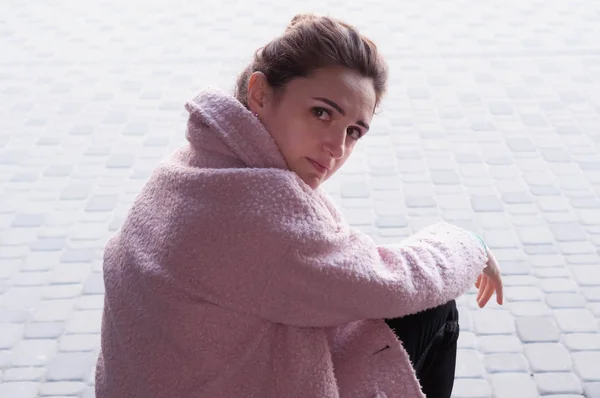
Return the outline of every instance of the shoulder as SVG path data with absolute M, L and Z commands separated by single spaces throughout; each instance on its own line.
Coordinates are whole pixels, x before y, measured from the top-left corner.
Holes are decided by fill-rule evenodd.
M 231 204 L 231 209 L 237 212 L 242 211 L 260 227 L 272 231 L 279 231 L 284 235 L 291 234 L 304 234 L 310 231 L 314 233 L 329 229 L 339 221 L 332 212 L 322 192 L 314 190 L 293 172 L 279 169 L 266 169 L 262 168 L 237 170 L 231 173 L 231 178 L 219 178 L 220 181 L 227 181 L 224 185 L 220 185 L 221 193 L 213 197 L 214 202 L 222 200 L 226 195 L 236 200 L 224 202 Z
M 277 169 L 248 169 L 245 173 L 237 174 L 240 183 L 241 194 L 250 202 L 252 202 L 257 208 L 261 208 L 273 215 L 278 217 L 280 221 L 284 221 L 290 218 L 311 218 L 318 211 L 315 192 L 307 185 L 293 172 Z

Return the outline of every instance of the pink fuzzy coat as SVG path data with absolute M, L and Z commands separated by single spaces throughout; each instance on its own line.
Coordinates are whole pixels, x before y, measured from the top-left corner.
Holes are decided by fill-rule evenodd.
M 96 398 L 138 397 L 143 398 L 231 397 L 268 398 L 317 397 L 321 398 L 424 397 L 405 349 L 382 319 L 399 317 L 440 305 L 463 294 L 481 273 L 487 258 L 478 239 L 468 232 L 443 222 L 428 228 L 395 246 L 377 246 L 370 237 L 350 227 L 322 189 L 312 190 L 288 168 L 270 135 L 252 115 L 231 96 L 216 90 L 205 90 L 185 106 L 190 113 L 187 134 L 188 143 L 157 168 L 135 202 L 120 231 L 107 243 L 104 260 L 105 296 L 100 353 L 96 371 Z

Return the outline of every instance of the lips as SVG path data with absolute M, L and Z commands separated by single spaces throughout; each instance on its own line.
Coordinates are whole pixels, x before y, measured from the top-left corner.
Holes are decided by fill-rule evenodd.
M 307 158 L 316 170 L 323 174 L 327 173 L 329 170 L 329 168 L 325 166 L 321 163 L 309 158 Z

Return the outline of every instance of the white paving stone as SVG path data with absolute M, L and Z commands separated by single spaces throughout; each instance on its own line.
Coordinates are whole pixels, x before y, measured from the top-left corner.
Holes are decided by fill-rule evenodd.
M 481 379 L 458 378 L 460 379 L 456 379 L 453 389 L 452 396 L 454 398 L 485 398 L 490 397 L 491 393 L 491 387 L 488 381 Z
M 540 394 L 544 395 L 560 393 L 565 394 L 581 394 L 583 391 L 579 378 L 572 373 L 540 373 L 534 375 L 534 379 L 538 387 Z
M 529 374 L 523 373 L 498 373 L 491 376 L 494 397 L 501 398 L 533 398 L 538 397 L 538 393 L 535 381 L 533 379 Z
M 479 349 L 484 353 L 517 353 L 523 351 L 523 347 L 517 336 L 511 335 L 491 335 L 487 336 L 479 336 L 477 340 Z
M 567 349 L 562 345 L 558 343 L 535 343 L 531 344 L 526 344 L 524 351 L 533 372 L 559 372 L 570 371 L 572 368 L 572 363 L 570 355 Z
M 576 352 L 572 354 L 573 363 L 574 363 L 575 370 L 581 379 L 586 382 L 600 382 L 600 351 L 586 351 L 582 352 Z
M 485 369 L 490 373 L 504 373 L 511 372 L 515 373 L 520 372 L 527 372 L 529 367 L 527 360 L 523 354 L 511 353 L 499 353 L 495 354 L 489 354 L 485 355 Z
M 572 352 L 577 351 L 595 351 L 600 350 L 600 334 L 592 334 L 575 333 L 571 334 L 566 334 L 562 337 L 564 345 Z
M 23 398 L 36 398 L 39 387 L 38 383 L 30 382 L 5 382 L 0 384 L 0 397 Z
M 474 378 L 483 377 L 484 373 L 483 361 L 483 357 L 478 351 L 469 349 L 459 349 L 457 353 L 456 378 Z
M 586 309 L 563 309 L 555 311 L 555 316 L 560 329 L 564 332 L 570 333 L 593 332 L 595 333 L 600 331 L 599 329 L 598 322 L 591 312 Z

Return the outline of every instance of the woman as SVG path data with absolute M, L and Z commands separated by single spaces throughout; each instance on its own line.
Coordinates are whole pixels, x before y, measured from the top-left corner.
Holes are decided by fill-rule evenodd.
M 234 97 L 216 90 L 205 90 L 185 106 L 190 113 L 186 146 L 158 167 L 136 200 L 121 230 L 107 244 L 104 263 L 106 295 L 102 327 L 102 344 L 96 371 L 96 397 L 424 397 L 449 397 L 452 389 L 458 330 L 455 300 L 478 278 L 479 305 L 483 307 L 496 290 L 498 303 L 502 302 L 502 287 L 496 262 L 476 235 L 444 223 L 425 229 L 395 247 L 375 245 L 371 238 L 351 228 L 319 186 L 342 166 L 365 134 L 386 87 L 386 67 L 375 45 L 350 26 L 330 18 L 301 15 L 294 18 L 285 33 L 258 51 L 254 60 L 240 76 Z

